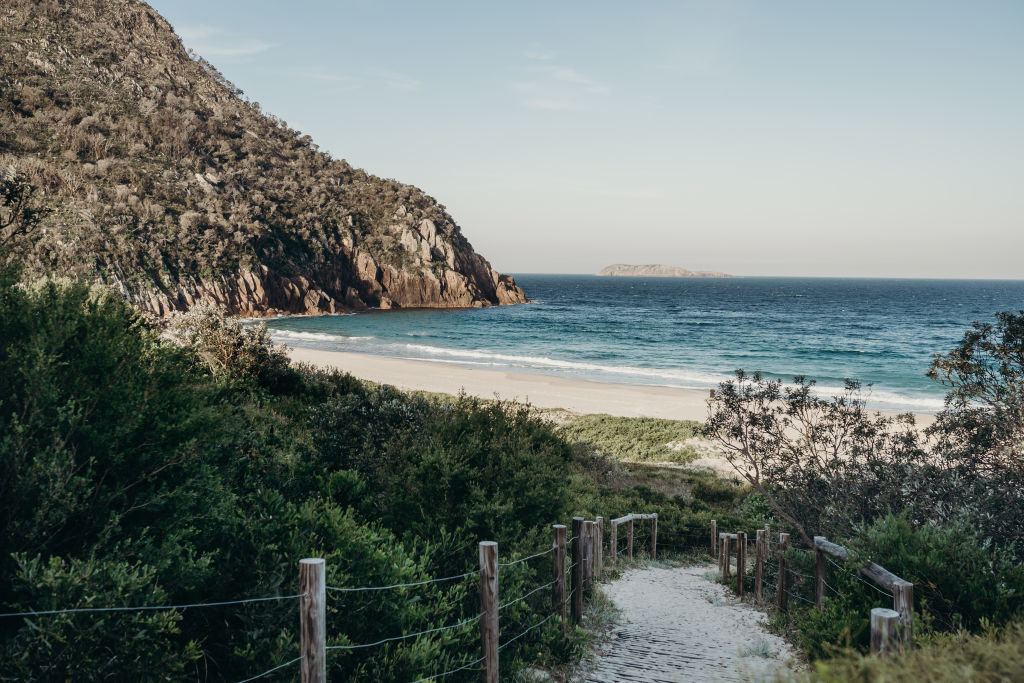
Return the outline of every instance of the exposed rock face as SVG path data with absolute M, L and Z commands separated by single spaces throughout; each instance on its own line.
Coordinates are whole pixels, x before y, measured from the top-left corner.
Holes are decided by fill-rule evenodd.
M 599 276 L 644 277 L 686 278 L 705 277 L 734 277 L 723 272 L 709 271 L 692 271 L 682 268 L 660 264 L 639 265 L 613 264 L 602 269 L 595 274 Z
M 467 253 L 460 252 L 434 234 L 432 249 L 427 249 L 428 241 L 405 231 L 403 245 L 413 258 L 414 268 L 402 269 L 390 264 L 378 264 L 370 254 L 351 248 L 338 254 L 338 270 L 317 272 L 314 279 L 302 275 L 287 277 L 262 266 L 257 271 L 245 270 L 233 276 L 210 279 L 187 278 L 174 287 L 132 291 L 123 288 L 124 294 L 146 314 L 157 317 L 186 309 L 199 302 L 210 302 L 223 306 L 231 313 L 249 317 L 259 317 L 283 314 L 326 314 L 371 308 L 458 308 L 525 303 L 528 299 L 512 277 L 495 272 L 483 257 L 471 250 Z M 434 255 L 443 255 L 443 261 L 434 261 Z
M 312 140 L 240 97 L 241 93 L 205 60 L 190 57 L 169 23 L 141 0 L 40 3 L 36 0 L 4 0 L 0 16 L 0 121 L 0 167 L 13 166 L 26 173 L 47 213 L 38 231 L 16 244 L 26 278 L 55 273 L 112 284 L 148 315 L 161 316 L 203 300 L 223 305 L 232 313 L 250 316 L 329 313 L 373 307 L 477 307 L 526 302 L 525 295 L 511 277 L 499 274 L 474 250 L 444 206 L 415 187 L 372 175 L 319 151 Z

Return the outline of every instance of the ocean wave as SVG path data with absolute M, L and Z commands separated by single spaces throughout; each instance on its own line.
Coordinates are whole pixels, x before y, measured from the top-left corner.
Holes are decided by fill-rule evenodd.
M 720 382 L 729 379 L 729 375 L 723 374 L 627 366 L 609 365 L 557 359 L 544 356 L 511 355 L 479 350 L 462 350 L 415 344 L 406 344 L 410 350 L 435 355 L 447 356 L 457 360 L 463 358 L 494 361 L 498 364 L 506 364 L 527 367 L 593 372 L 685 382 L 684 388 L 702 388 L 716 385 Z
M 365 341 L 374 340 L 373 336 L 355 336 L 315 332 L 310 332 L 276 329 L 270 329 L 271 337 L 276 340 L 310 341 L 323 342 L 331 342 L 335 343 L 340 342 Z

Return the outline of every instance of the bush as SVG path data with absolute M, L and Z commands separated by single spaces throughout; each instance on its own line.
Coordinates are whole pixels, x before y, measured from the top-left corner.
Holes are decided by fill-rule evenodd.
M 298 558 L 319 555 L 327 560 L 328 584 L 339 587 L 412 582 L 469 571 L 476 566 L 475 542 L 486 537 L 501 542 L 503 562 L 550 545 L 549 524 L 567 517 L 567 483 L 572 475 L 572 449 L 526 407 L 465 399 L 449 401 L 415 398 L 388 388 L 370 389 L 343 374 L 285 368 L 263 337 L 208 312 L 172 345 L 117 296 L 76 283 L 51 281 L 21 289 L 9 275 L 0 285 L 0 552 L 0 613 L 62 608 L 200 603 L 296 593 Z M 56 679 L 182 677 L 242 679 L 288 661 L 296 656 L 295 600 L 172 611 L 46 615 L 0 620 L 0 677 Z M 464 581 L 369 593 L 331 593 L 330 636 L 334 645 L 358 644 L 453 623 L 478 613 L 473 578 Z M 460 629 L 367 649 L 333 651 L 329 667 L 335 679 L 410 680 L 459 666 L 476 637 L 473 622 Z M 502 572 L 503 597 L 520 596 L 549 579 L 547 557 Z M 518 632 L 533 624 L 550 597 L 542 592 L 504 612 L 503 627 Z M 530 658 L 539 641 L 557 636 L 554 622 L 503 650 L 503 656 Z
M 838 567 L 828 565 L 826 598 L 824 612 L 791 601 L 791 623 L 799 629 L 797 639 L 801 648 L 812 659 L 826 658 L 851 649 L 867 653 L 870 644 L 869 615 L 872 607 L 892 607 L 892 599 L 856 577 L 858 567 L 872 561 L 914 585 L 915 637 L 919 642 L 929 642 L 938 632 L 979 631 L 989 624 L 1006 624 L 1024 615 L 1024 569 L 1015 563 L 1010 555 L 979 536 L 970 524 L 959 522 L 947 526 L 929 525 L 914 527 L 904 515 L 887 515 L 860 531 L 846 543 L 853 560 Z M 814 575 L 812 555 L 794 551 L 791 556 L 792 567 L 800 573 Z M 814 582 L 793 574 L 791 590 L 812 600 L 814 592 Z
M 845 653 L 831 660 L 817 662 L 812 670 L 803 675 L 786 677 L 786 680 L 810 681 L 825 683 L 918 683 L 925 676 L 934 683 L 950 683 L 996 681 L 1015 681 L 1024 679 L 1024 624 L 1017 623 L 1000 630 L 990 630 L 978 635 L 959 633 L 936 638 L 920 647 L 889 657 L 871 657 L 856 653 Z

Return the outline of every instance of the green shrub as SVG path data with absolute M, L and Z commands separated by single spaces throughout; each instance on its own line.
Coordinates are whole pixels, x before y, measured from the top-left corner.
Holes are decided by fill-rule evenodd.
M 799 629 L 797 640 L 802 650 L 812 659 L 828 658 L 847 649 L 867 652 L 870 643 L 869 616 L 872 607 L 892 607 L 892 599 L 856 576 L 857 567 L 871 560 L 914 585 L 915 638 L 923 642 L 942 632 L 976 631 L 988 624 L 1002 625 L 1020 617 L 1024 611 L 1024 569 L 1014 563 L 1011 554 L 978 537 L 973 527 L 965 523 L 914 528 L 904 516 L 887 515 L 861 531 L 847 543 L 853 559 L 848 563 L 828 564 L 825 610 L 820 612 L 799 601 L 790 600 L 790 622 Z M 812 555 L 794 550 L 790 555 L 791 568 L 802 574 L 814 574 Z M 789 577 L 791 591 L 811 600 L 814 596 L 814 582 L 796 574 Z
M 828 683 L 918 683 L 923 677 L 934 683 L 980 683 L 990 681 L 1016 681 L 1024 679 L 1024 624 L 1016 623 L 1001 630 L 989 631 L 976 635 L 961 633 L 936 638 L 920 647 L 891 656 L 873 657 L 853 652 L 849 652 L 830 660 L 817 662 L 812 670 L 800 676 L 788 676 L 786 680 Z

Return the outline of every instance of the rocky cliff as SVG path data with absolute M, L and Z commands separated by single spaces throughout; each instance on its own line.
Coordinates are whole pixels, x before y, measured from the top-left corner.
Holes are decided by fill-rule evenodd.
M 27 276 L 58 272 L 114 285 L 144 311 L 159 316 L 203 300 L 219 302 L 235 313 L 256 316 L 280 313 L 327 313 L 369 307 L 471 307 L 524 302 L 527 298 L 511 277 L 499 274 L 474 250 L 443 206 L 413 186 L 371 175 L 319 150 L 313 141 L 249 101 L 208 62 L 187 53 L 167 21 L 139 0 L 6 0 L 0 14 L 0 166 L 17 169 L 37 187 L 36 200 L 46 215 L 34 232 L 4 246 L 4 259 L 20 261 Z
M 725 273 L 713 271 L 692 271 L 682 268 L 660 264 L 637 265 L 621 264 L 613 264 L 602 269 L 595 274 L 599 276 L 646 277 L 686 278 L 705 277 L 734 277 Z

